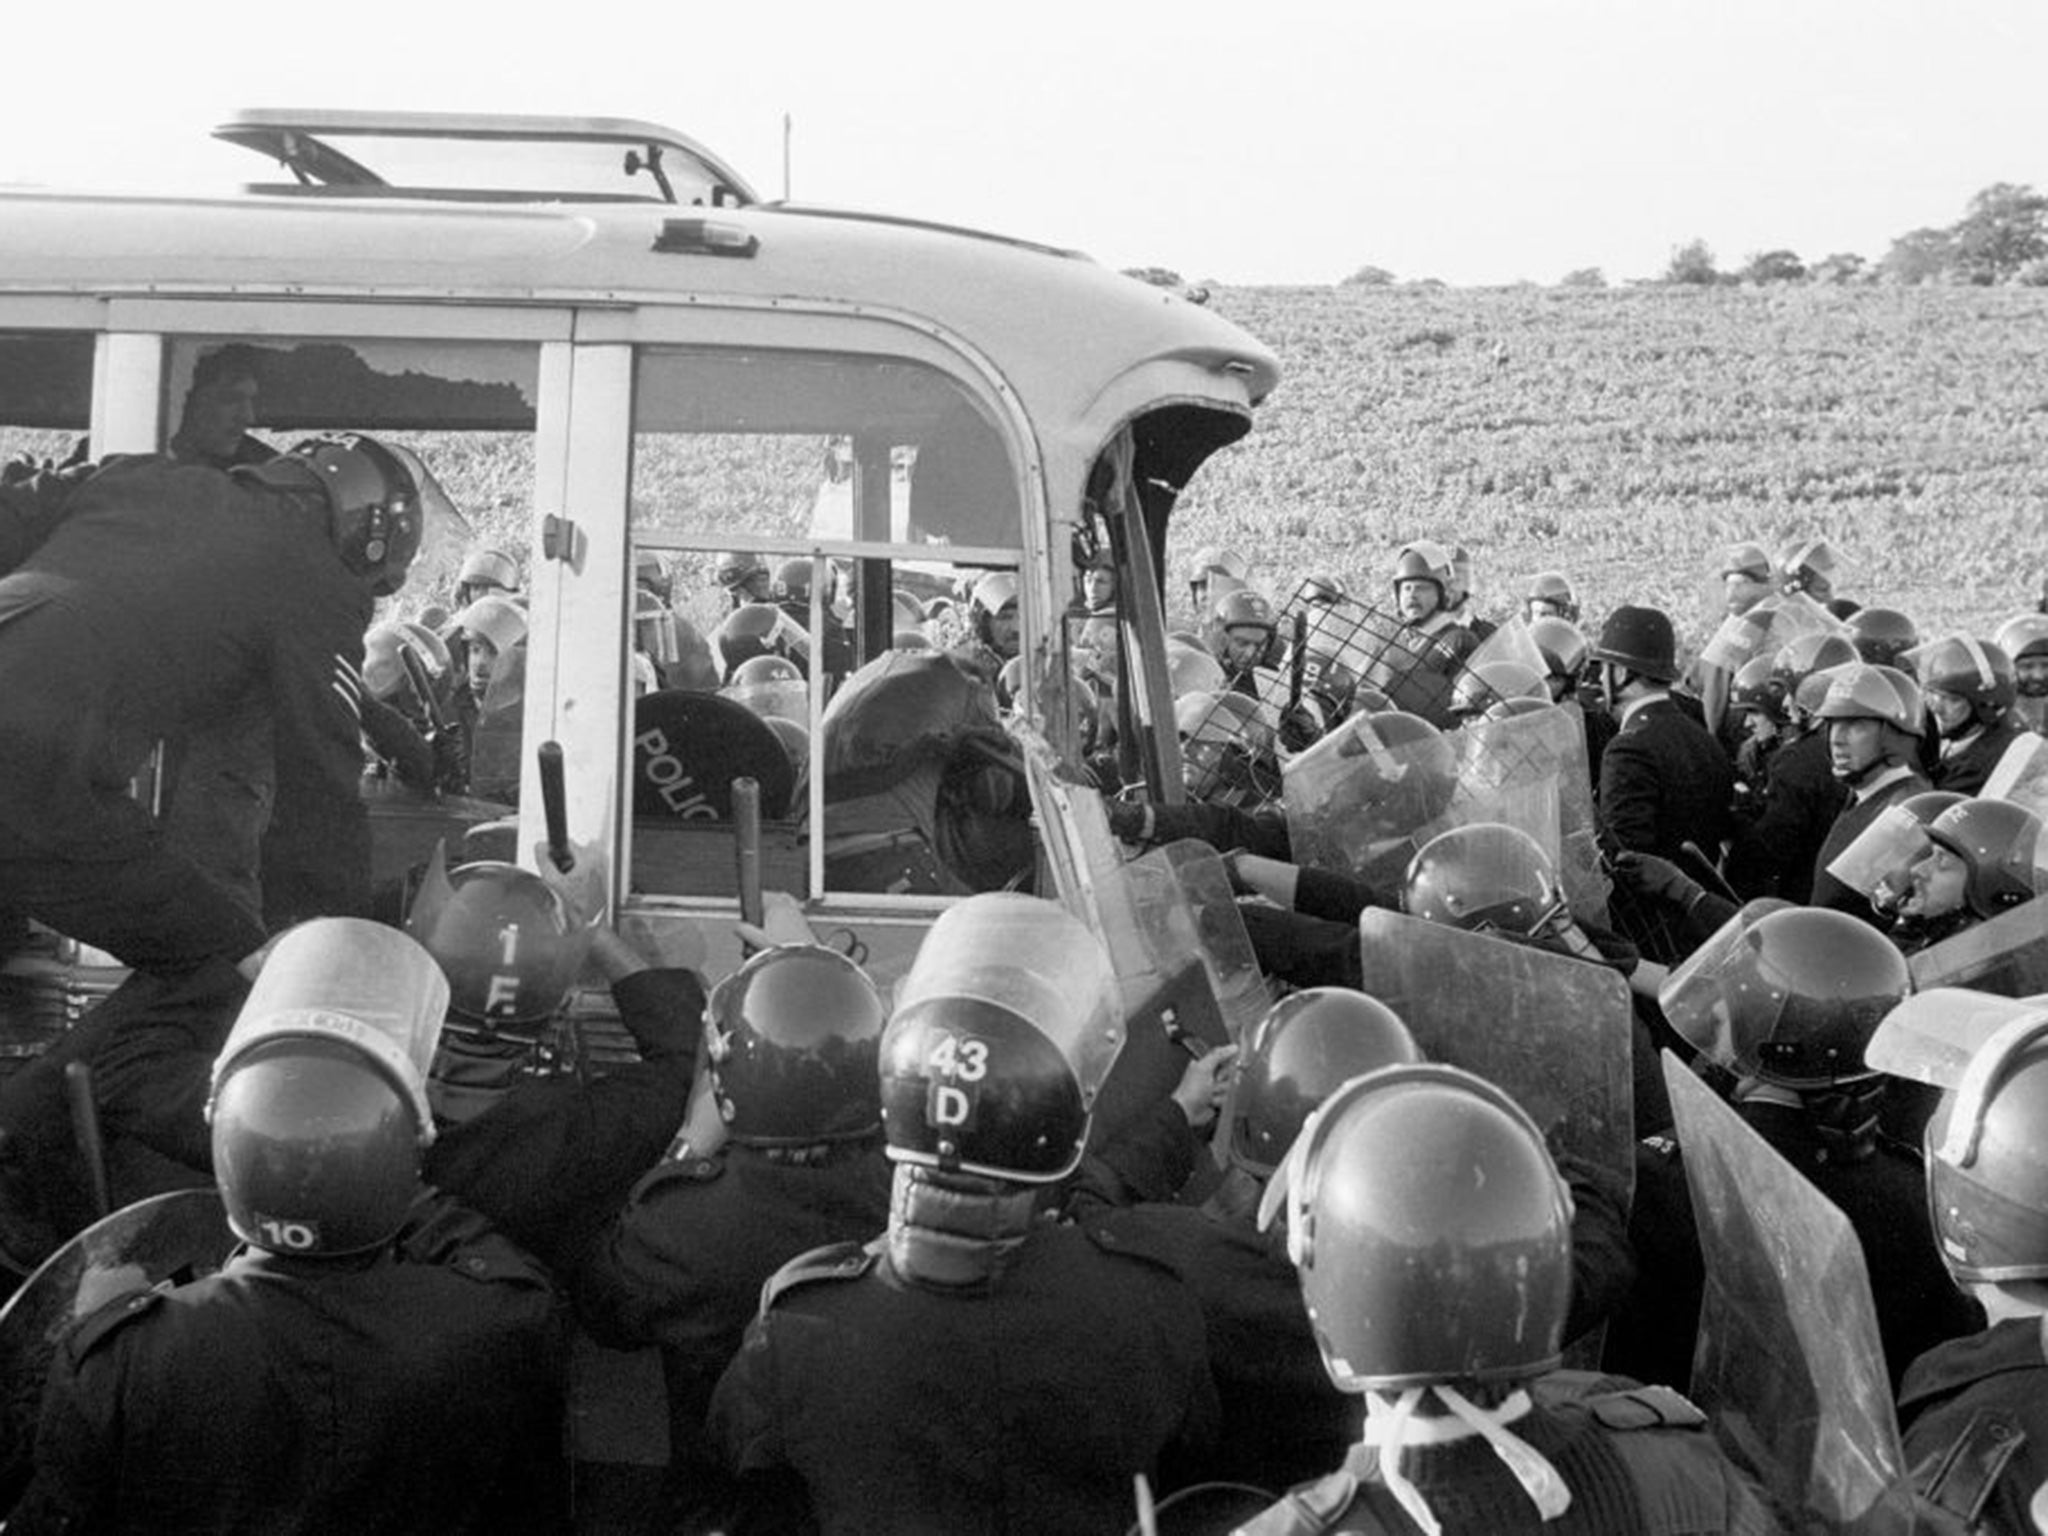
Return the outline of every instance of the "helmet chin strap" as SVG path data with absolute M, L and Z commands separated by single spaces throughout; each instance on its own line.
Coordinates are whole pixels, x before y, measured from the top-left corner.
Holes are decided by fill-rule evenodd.
M 1366 1392 L 1367 1415 L 1363 1443 L 1381 1449 L 1380 1473 L 1389 1493 L 1428 1536 L 1441 1536 L 1441 1527 L 1420 1490 L 1400 1470 L 1401 1453 L 1407 1446 L 1450 1443 L 1477 1434 L 1484 1439 L 1534 1503 L 1543 1522 L 1559 1519 L 1570 1507 L 1572 1494 L 1555 1468 L 1543 1455 L 1505 1427 L 1529 1413 L 1532 1403 L 1526 1391 L 1517 1389 L 1495 1409 L 1482 1409 L 1446 1382 L 1407 1388 L 1394 1398 L 1375 1392 Z M 1417 1420 L 1416 1412 L 1425 1393 L 1434 1393 L 1451 1418 Z

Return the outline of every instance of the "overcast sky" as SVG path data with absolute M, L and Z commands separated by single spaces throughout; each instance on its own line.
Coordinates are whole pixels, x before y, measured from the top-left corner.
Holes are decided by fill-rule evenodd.
M 798 199 L 917 215 L 1078 247 L 1111 266 L 1160 265 L 1226 283 L 1329 283 L 1366 264 L 1458 284 L 1547 281 L 1593 265 L 1615 280 L 1655 275 L 1678 243 L 1704 237 L 1725 269 L 1766 248 L 1879 257 L 1898 233 L 1958 219 L 1970 194 L 1997 180 L 2047 186 L 2048 0 L 1354 0 L 1317 6 L 1282 0 L 1164 5 L 1064 0 L 703 4 L 578 0 L 559 6 L 361 0 L 299 8 L 37 4 L 12 7 L 6 23 L 7 88 L 0 92 L 0 182 L 203 187 L 266 174 L 253 155 L 207 144 L 207 130 L 239 107 L 296 105 L 570 113 L 643 118 L 683 130 L 726 156 L 769 197 L 782 191 L 782 115 L 793 118 L 793 193 Z

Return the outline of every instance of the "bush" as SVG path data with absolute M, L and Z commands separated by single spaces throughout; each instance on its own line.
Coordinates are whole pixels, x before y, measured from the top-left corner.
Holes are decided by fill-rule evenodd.
M 1704 240 L 1696 238 L 1684 245 L 1674 248 L 1663 279 L 1667 283 L 1705 286 L 1717 283 L 1720 279 L 1712 250 Z
M 1177 289 L 1185 286 L 1181 275 L 1171 269 L 1155 266 L 1122 269 L 1123 274 L 1153 286 Z
M 1396 281 L 1395 274 L 1384 268 L 1372 265 L 1368 265 L 1358 269 L 1343 280 L 1343 286 L 1376 287 L 1374 288 L 1391 287 Z
M 1567 273 L 1560 279 L 1560 286 L 1568 288 L 1601 289 L 1608 286 L 1604 272 L 1599 266 L 1576 269 Z

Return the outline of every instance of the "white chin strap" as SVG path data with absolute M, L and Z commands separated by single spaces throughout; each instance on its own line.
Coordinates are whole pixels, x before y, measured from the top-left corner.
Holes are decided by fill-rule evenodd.
M 1394 1398 L 1375 1392 L 1366 1392 L 1367 1414 L 1364 1443 L 1381 1449 L 1380 1474 L 1391 1496 L 1428 1536 L 1441 1536 L 1441 1527 L 1421 1492 L 1400 1470 L 1401 1453 L 1406 1446 L 1449 1443 L 1475 1433 L 1484 1438 L 1537 1508 L 1544 1523 L 1558 1519 L 1570 1508 L 1571 1494 L 1554 1467 L 1540 1453 L 1505 1427 L 1531 1410 L 1528 1393 L 1518 1389 L 1492 1411 L 1480 1408 L 1451 1386 L 1440 1383 L 1425 1387 L 1410 1387 Z M 1418 1420 L 1414 1415 L 1425 1391 L 1433 1392 L 1454 1418 Z

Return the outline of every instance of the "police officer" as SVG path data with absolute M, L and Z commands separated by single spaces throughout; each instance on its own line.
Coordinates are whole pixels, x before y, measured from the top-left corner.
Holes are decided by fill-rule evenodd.
M 881 1046 L 882 1118 L 895 1180 L 887 1229 L 874 1243 L 821 1249 L 788 1264 L 764 1289 L 760 1314 L 713 1397 L 711 1428 L 744 1481 L 778 1478 L 801 1488 L 821 1531 L 1115 1530 L 1127 1521 L 1134 1474 L 1174 1481 L 1208 1445 L 1218 1415 L 1199 1308 L 1164 1262 L 1100 1235 L 1038 1219 L 1038 1197 L 1075 1169 L 1090 1131 L 1090 1104 L 1120 1045 L 1120 1007 L 1108 956 L 1090 930 L 1053 903 L 997 892 L 966 899 L 939 917 L 902 986 Z
M 1571 1285 L 1571 1199 L 1534 1123 L 1510 1098 L 1478 1077 L 1442 1065 L 1402 1065 L 1362 1075 L 1334 1092 L 1303 1131 L 1262 1202 L 1262 1217 L 1285 1214 L 1288 1248 L 1329 1377 L 1338 1389 L 1365 1399 L 1364 1431 L 1339 1470 L 1296 1489 L 1242 1530 L 1260 1536 L 1424 1530 L 1452 1535 L 1520 1529 L 1644 1536 L 1777 1530 L 1757 1493 L 1704 1433 L 1705 1416 L 1672 1389 L 1630 1386 L 1589 1395 L 1543 1380 L 1558 1365 Z
M 1540 619 L 1553 618 L 1575 625 L 1579 623 L 1581 607 L 1570 579 L 1562 571 L 1544 570 L 1536 573 L 1525 583 L 1520 594 L 1522 617 L 1533 627 Z
M 1912 1152 L 1880 1134 L 1880 1119 L 1896 1086 L 1866 1063 L 1865 1048 L 1882 1017 L 1912 989 L 1905 959 L 1883 935 L 1839 912 L 1755 902 L 1669 976 L 1659 999 L 1673 1029 L 1710 1064 L 1735 1079 L 1735 1107 L 1740 1117 L 1839 1207 L 1855 1228 L 1867 1260 L 1882 1341 L 1894 1386 L 1915 1355 L 1972 1327 L 1968 1309 L 1945 1281 L 1929 1239 L 1925 1178 Z M 1692 1283 L 1689 1259 L 1667 1246 L 1692 1232 L 1682 1181 L 1640 1180 L 1635 1230 L 1655 1228 L 1671 1256 L 1671 1270 L 1646 1261 L 1643 1281 L 1669 1295 L 1685 1294 Z M 1680 1340 L 1666 1340 L 1675 1356 Z
M 1857 663 L 1833 669 L 1814 715 L 1825 729 L 1832 775 L 1849 790 L 1851 798 L 1835 818 L 1815 857 L 1811 903 L 1847 913 L 1880 928 L 1887 923 L 1865 896 L 1829 873 L 1829 866 L 1885 809 L 1932 787 L 1915 766 L 1926 717 L 1918 684 L 1903 672 L 1879 665 Z
M 1824 673 L 1857 659 L 1852 645 L 1838 635 L 1799 636 L 1773 654 L 1764 693 L 1778 700 L 1785 720 L 1780 741 L 1769 757 L 1767 774 L 1750 819 L 1737 818 L 1726 867 L 1729 883 L 1744 897 L 1771 895 L 1802 904 L 1811 896 L 1816 858 L 1837 816 L 1849 800 L 1849 790 L 1832 772 L 1826 726 L 1814 716 L 1828 684 Z
M 179 425 L 167 448 L 177 461 L 223 470 L 261 464 L 276 456 L 276 450 L 248 431 L 257 421 L 260 384 L 258 353 L 252 348 L 230 344 L 204 354 L 193 367 L 191 384 L 181 410 Z
M 2037 733 L 2048 732 L 2048 618 L 2038 614 L 2016 615 L 2001 625 L 1995 636 L 1995 643 L 2013 659 L 2016 691 L 2015 714 L 2024 727 Z
M 1934 787 L 1966 795 L 1979 793 L 2009 746 L 2025 732 L 2012 711 L 2018 697 L 2013 660 L 1997 645 L 1958 634 L 1935 641 L 1916 652 L 1912 660 L 1929 717 L 1939 736 L 1939 755 L 1928 774 Z
M 34 1479 L 8 1528 L 33 1534 L 77 1530 L 289 1530 L 316 1523 L 355 1530 L 547 1529 L 560 1516 L 550 1477 L 558 1462 L 560 1360 L 552 1289 L 542 1269 L 480 1221 L 422 1189 L 419 1156 L 432 1135 L 420 1069 L 441 1020 L 441 987 L 432 962 L 405 936 L 357 919 L 304 924 L 282 940 L 216 1062 L 207 1114 L 219 1187 L 234 1234 L 248 1245 L 217 1274 L 176 1288 L 128 1291 L 86 1316 L 59 1345 L 46 1388 Z
M 727 593 L 730 608 L 736 609 L 754 603 L 771 603 L 774 597 L 772 573 L 761 556 L 746 550 L 721 556 L 715 568 L 716 580 Z
M 830 948 L 796 943 L 760 951 L 714 990 L 706 1020 L 711 1081 L 726 1131 L 722 1148 L 666 1160 L 641 1178 L 584 1274 L 578 1311 L 594 1337 L 612 1347 L 661 1346 L 669 1408 L 669 1494 L 681 1523 L 715 1523 L 724 1517 L 731 1486 L 704 1433 L 711 1394 L 758 1307 L 762 1286 L 785 1262 L 822 1245 L 866 1241 L 887 1225 L 891 1174 L 883 1152 L 877 1050 L 886 1012 L 873 983 L 854 962 Z
M 1919 949 L 2034 899 L 2048 887 L 2048 854 L 2041 817 L 2014 802 L 1970 797 L 1937 809 L 1925 823 L 1926 845 L 1920 857 L 1911 865 L 1900 904 L 1904 941 Z
M 240 958 L 262 943 L 264 925 L 216 879 L 169 846 L 149 812 L 126 795 L 129 782 L 159 737 L 185 739 L 255 698 L 270 707 L 277 790 L 265 863 L 290 879 L 296 913 L 361 911 L 369 897 L 368 823 L 358 796 L 362 641 L 375 597 L 396 591 L 421 540 L 421 487 L 395 455 L 365 436 L 308 439 L 287 456 L 230 475 L 156 456 L 112 460 L 71 492 L 62 524 L 0 586 L 0 886 L 6 906 L 138 966 L 180 967 L 216 954 Z
M 602 885 L 601 863 L 585 849 L 574 877 L 542 877 L 506 864 L 479 861 L 446 874 L 435 856 L 407 924 L 447 976 L 447 1023 L 427 1073 L 436 1134 L 425 1154 L 428 1179 L 484 1215 L 567 1281 L 639 1176 L 660 1159 L 689 1105 L 704 984 L 688 967 L 650 967 L 607 927 L 585 925 Z M 78 1228 L 90 1215 L 76 1165 L 62 1085 L 66 1061 L 90 1062 L 116 1202 L 208 1182 L 213 1168 L 202 1116 L 209 1064 L 250 989 L 231 963 L 214 960 L 180 977 L 133 976 L 89 1018 L 0 1091 L 14 1156 L 24 1162 L 54 1237 Z M 592 1072 L 575 1054 L 575 1038 L 559 1015 L 587 955 L 611 983 L 612 998 L 641 1059 Z
M 1918 1493 L 1973 1530 L 2020 1533 L 2040 1529 L 2048 1477 L 2048 1220 L 2048 1151 L 2039 1132 L 2048 1121 L 2048 1028 L 2036 1013 L 2017 1018 L 1979 1047 L 1961 1081 L 1946 1093 L 1926 1133 L 1926 1156 L 1935 1236 L 1949 1275 L 1983 1309 L 1988 1329 L 1937 1345 L 1912 1363 L 1901 1386 L 1898 1405 L 1906 1455 Z
M 780 562 L 776 568 L 771 588 L 775 602 L 786 617 L 808 635 L 816 627 L 824 673 L 835 685 L 854 669 L 854 651 L 852 635 L 834 612 L 828 588 L 826 601 L 821 606 L 815 627 L 811 610 L 814 567 L 808 558 L 792 558 Z M 829 576 L 832 566 L 825 566 Z
M 1616 849 L 1643 852 L 1680 863 L 1688 858 L 1687 843 L 1712 862 L 1729 831 L 1734 779 L 1732 767 L 1719 743 L 1671 698 L 1671 685 L 1678 675 L 1674 633 L 1668 616 L 1653 608 L 1623 605 L 1608 616 L 1591 656 L 1601 669 L 1603 693 L 1618 726 L 1601 757 L 1599 811 L 1603 835 Z

